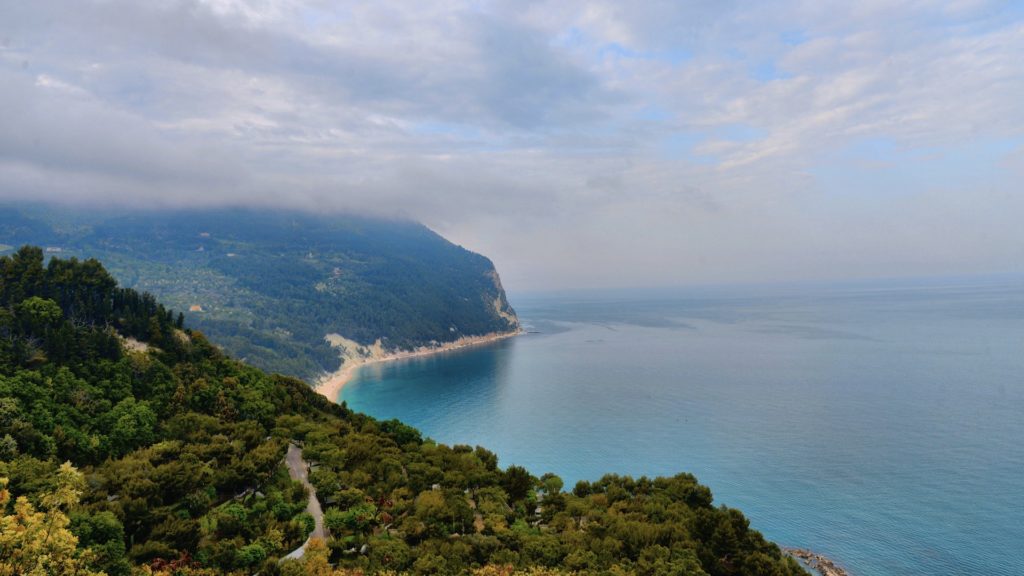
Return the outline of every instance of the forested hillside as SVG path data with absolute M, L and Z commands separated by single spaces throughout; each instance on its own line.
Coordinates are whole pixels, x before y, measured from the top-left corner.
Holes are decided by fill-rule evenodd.
M 53 259 L 46 263 L 39 248 L 24 248 L 0 260 L 0 574 L 149 574 L 191 576 L 220 574 L 307 575 L 402 573 L 503 575 L 528 571 L 532 574 L 763 575 L 803 574 L 799 567 L 753 529 L 739 511 L 713 506 L 710 491 L 688 475 L 654 479 L 610 476 L 566 490 L 554 475 L 535 476 L 519 467 L 500 468 L 495 455 L 480 447 L 438 445 L 397 421 L 381 422 L 326 401 L 301 381 L 267 373 L 229 358 L 152 297 L 119 287 L 98 262 Z M 310 546 L 303 560 L 278 561 L 304 541 L 312 526 L 303 485 L 290 480 L 282 460 L 289 443 L 302 444 L 304 459 L 315 463 L 310 478 L 323 504 L 330 539 Z
M 339 354 L 323 338 L 332 332 L 363 345 L 370 345 L 379 340 L 386 351 L 454 341 L 462 337 L 514 330 L 518 325 L 490 260 L 450 243 L 418 223 L 340 215 L 320 216 L 296 212 L 246 209 L 195 210 L 174 212 L 136 212 L 113 216 L 106 213 L 61 210 L 53 207 L 4 207 L 0 212 L 0 253 L 26 243 L 44 246 L 48 255 L 100 258 L 122 285 L 149 292 L 186 314 L 189 324 L 201 330 L 233 356 L 254 366 L 311 380 L 340 366 Z

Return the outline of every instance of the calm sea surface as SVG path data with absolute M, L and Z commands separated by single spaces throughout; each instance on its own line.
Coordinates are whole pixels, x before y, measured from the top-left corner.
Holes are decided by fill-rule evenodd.
M 718 502 L 741 509 L 767 537 L 781 544 L 809 548 L 831 556 L 859 576 L 983 574 L 1024 575 L 1024 281 L 1006 281 L 953 285 L 888 286 L 720 291 L 513 298 L 521 319 L 533 333 L 492 345 L 430 357 L 364 368 L 341 394 L 352 408 L 383 418 L 399 418 L 441 442 L 484 445 L 498 454 L 503 464 L 523 464 L 536 474 L 551 471 L 563 476 L 567 486 L 611 472 L 640 476 L 691 472 L 712 488 Z

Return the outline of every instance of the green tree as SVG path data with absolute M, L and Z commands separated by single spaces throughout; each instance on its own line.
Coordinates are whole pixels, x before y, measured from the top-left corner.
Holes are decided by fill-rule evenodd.
M 555 495 L 560 493 L 564 485 L 562 479 L 558 476 L 552 473 L 547 473 L 540 477 L 540 480 L 546 495 Z
M 514 502 L 522 500 L 532 493 L 534 485 L 534 479 L 524 467 L 512 465 L 508 467 L 505 472 L 502 481 L 502 486 L 508 495 L 510 500 Z
M 32 296 L 19 303 L 16 307 L 17 314 L 27 325 L 32 333 L 41 334 L 57 326 L 63 318 L 63 313 L 59 305 L 55 301 L 36 296 Z
M 136 447 L 148 445 L 155 440 L 155 429 L 157 425 L 157 417 L 146 401 L 137 401 L 133 398 L 126 398 L 116 405 L 110 414 L 110 418 L 113 422 L 109 435 L 111 450 L 115 455 L 124 455 Z

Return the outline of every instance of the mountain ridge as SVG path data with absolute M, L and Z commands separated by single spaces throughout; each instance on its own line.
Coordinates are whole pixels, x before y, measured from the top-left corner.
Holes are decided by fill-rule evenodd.
M 379 341 L 385 350 L 393 352 L 446 343 L 463 337 L 518 330 L 518 320 L 509 304 L 494 264 L 487 258 L 451 243 L 419 222 L 352 215 L 320 215 L 294 211 L 235 208 L 128 211 L 120 214 L 76 213 L 53 208 L 13 206 L 0 213 L 0 244 L 41 244 L 50 255 L 99 257 L 123 285 L 152 293 L 185 314 L 190 324 L 204 331 L 231 354 L 264 369 L 298 376 L 310 382 L 339 368 L 343 358 L 324 338 L 334 333 L 365 347 Z

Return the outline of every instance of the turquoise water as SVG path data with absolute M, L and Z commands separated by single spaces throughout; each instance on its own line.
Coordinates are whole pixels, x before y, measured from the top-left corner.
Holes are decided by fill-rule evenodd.
M 713 489 L 717 502 L 743 509 L 757 529 L 779 544 L 810 548 L 830 556 L 859 576 L 967 574 L 1022 575 L 1024 566 L 1024 282 L 1001 281 L 975 285 L 785 289 L 746 295 L 741 291 L 661 293 L 514 298 L 520 317 L 533 333 L 483 347 L 364 368 L 341 394 L 351 407 L 382 418 L 400 418 L 441 442 L 483 445 L 497 452 L 503 464 L 523 464 L 536 474 L 553 471 L 571 484 L 612 472 L 635 475 L 664 475 L 688 470 Z

